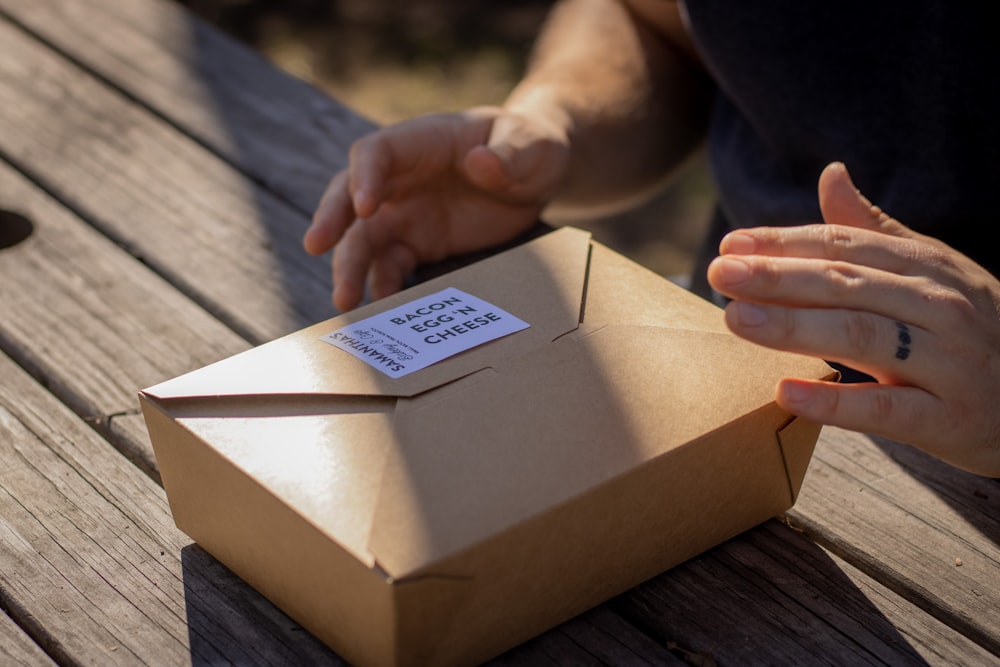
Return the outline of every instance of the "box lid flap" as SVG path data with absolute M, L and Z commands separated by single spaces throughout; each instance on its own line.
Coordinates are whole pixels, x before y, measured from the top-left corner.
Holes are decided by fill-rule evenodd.
M 520 355 L 578 327 L 584 295 L 590 251 L 590 234 L 574 228 L 562 228 L 535 240 L 387 298 L 147 389 L 143 393 L 163 401 L 173 398 L 311 394 L 334 395 L 411 396 Z M 474 295 L 509 312 L 530 324 L 529 328 L 469 350 L 409 375 L 395 379 L 376 371 L 362 361 L 319 339 L 322 335 L 438 291 L 447 286 L 454 287 Z

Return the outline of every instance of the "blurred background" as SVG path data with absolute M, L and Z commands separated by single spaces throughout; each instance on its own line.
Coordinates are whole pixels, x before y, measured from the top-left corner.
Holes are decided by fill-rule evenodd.
M 553 0 L 284 0 L 174 0 L 256 50 L 279 67 L 325 91 L 360 114 L 383 125 L 428 112 L 460 110 L 478 104 L 500 104 L 524 71 L 533 41 Z M 597 239 L 664 276 L 681 280 L 689 273 L 715 200 L 704 156 L 700 156 L 660 196 L 635 210 L 577 225 L 591 230 Z

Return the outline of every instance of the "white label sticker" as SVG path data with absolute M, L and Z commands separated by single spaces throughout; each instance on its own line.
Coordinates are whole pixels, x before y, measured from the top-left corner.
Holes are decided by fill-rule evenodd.
M 505 311 L 480 299 L 455 288 L 447 288 L 441 291 L 341 328 L 321 337 L 325 341 L 349 353 L 391 377 L 398 378 L 431 365 L 461 352 L 530 327 L 527 323 Z

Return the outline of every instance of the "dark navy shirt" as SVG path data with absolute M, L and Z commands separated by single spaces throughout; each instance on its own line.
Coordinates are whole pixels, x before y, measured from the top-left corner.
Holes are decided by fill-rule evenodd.
M 988 16 L 990 3 L 930 0 L 810 2 L 803 0 L 686 0 L 688 26 L 719 91 L 710 132 L 710 155 L 722 211 L 733 226 L 801 224 L 820 220 L 815 186 L 821 169 L 832 160 L 844 161 L 861 192 L 895 218 L 917 230 L 937 237 L 969 255 L 996 274 L 1000 273 L 1000 251 L 987 241 L 1000 216 L 997 204 L 1000 187 L 1000 116 L 1000 39 L 995 38 L 996 25 Z

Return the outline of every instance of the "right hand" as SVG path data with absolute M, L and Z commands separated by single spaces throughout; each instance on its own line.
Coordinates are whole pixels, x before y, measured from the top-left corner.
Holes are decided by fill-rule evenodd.
M 497 107 L 482 107 L 459 113 L 427 115 L 377 130 L 357 141 L 351 148 L 348 167 L 332 178 L 302 242 L 307 251 L 317 256 L 333 248 L 333 304 L 343 312 L 356 306 L 363 299 L 366 277 L 374 300 L 401 290 L 406 276 L 421 264 L 439 261 L 449 256 L 480 250 L 506 242 L 532 226 L 547 203 L 554 197 L 568 170 L 569 149 L 566 131 L 560 125 L 506 111 Z

